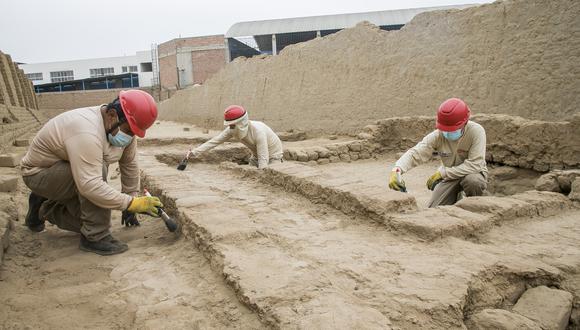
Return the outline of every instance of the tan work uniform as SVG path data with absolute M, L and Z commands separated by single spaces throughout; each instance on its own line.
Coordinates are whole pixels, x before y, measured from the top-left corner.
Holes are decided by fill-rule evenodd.
M 63 113 L 49 120 L 34 137 L 27 153 L 21 161 L 21 169 L 24 182 L 35 193 L 48 199 L 42 205 L 39 213 L 40 219 L 45 219 L 63 229 L 82 233 L 89 241 L 97 241 L 110 234 L 111 209 L 126 210 L 132 199 L 131 194 L 136 194 L 139 190 L 139 171 L 136 159 L 136 137 L 126 148 L 113 147 L 108 141 L 101 112 L 101 106 L 76 109 Z M 123 193 L 106 184 L 108 165 L 119 161 Z
M 453 205 L 457 200 L 457 195 L 463 190 L 467 196 L 481 196 L 487 187 L 487 176 L 488 172 L 485 159 L 486 145 L 486 133 L 482 126 L 469 120 L 464 129 L 463 135 L 456 141 L 448 141 L 439 130 L 433 131 L 414 147 L 410 149 L 396 162 L 395 166 L 401 168 L 403 173 L 422 163 L 429 161 L 435 150 L 440 157 L 442 165 L 439 169 L 444 180 L 436 185 L 428 206 L 433 207 L 440 205 Z
M 235 134 L 235 130 L 230 129 L 229 127 L 224 130 L 218 135 L 207 141 L 193 150 L 191 154 L 195 157 L 233 138 L 238 140 L 251 150 L 252 156 L 251 163 L 257 162 L 258 168 L 264 168 L 273 162 L 278 162 L 282 160 L 283 154 L 282 143 L 278 136 L 274 133 L 272 129 L 265 124 L 259 121 L 249 121 L 248 134 L 241 139 L 237 138 Z

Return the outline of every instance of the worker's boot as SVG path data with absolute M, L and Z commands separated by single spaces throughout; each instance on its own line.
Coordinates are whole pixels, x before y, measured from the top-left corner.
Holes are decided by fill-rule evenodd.
M 43 202 L 47 200 L 47 199 L 32 192 L 31 192 L 29 196 L 29 208 L 27 214 L 25 218 L 25 225 L 32 231 L 37 232 L 41 232 L 45 229 L 44 219 L 40 219 L 39 212 L 40 208 Z
M 98 241 L 90 241 L 86 239 L 84 235 L 81 234 L 80 244 L 79 248 L 84 251 L 91 252 L 101 255 L 112 255 L 122 253 L 128 250 L 128 245 L 114 238 L 110 235 L 107 236 Z

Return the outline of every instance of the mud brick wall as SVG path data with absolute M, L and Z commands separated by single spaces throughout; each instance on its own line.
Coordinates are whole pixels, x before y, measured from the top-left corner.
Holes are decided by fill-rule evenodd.
M 580 28 L 580 7 L 575 0 L 507 0 L 461 10 L 437 11 L 418 15 L 400 31 L 383 31 L 367 23 L 325 37 L 287 47 L 279 55 L 236 59 L 198 88 L 188 89 L 161 104 L 161 119 L 187 122 L 212 128 L 220 127 L 223 109 L 230 104 L 241 104 L 247 108 L 252 119 L 264 121 L 276 131 L 296 129 L 319 134 L 356 133 L 359 128 L 383 118 L 407 116 L 432 115 L 442 101 L 450 97 L 462 97 L 476 113 L 500 113 L 542 120 L 567 120 L 579 111 L 580 97 L 580 39 L 576 36 Z
M 23 70 L 19 69 L 8 54 L 5 54 L 0 51 L 0 104 L 8 106 L 23 107 L 31 109 L 38 109 L 38 105 L 34 94 L 32 84 L 25 76 Z
M 17 67 L 9 55 L 0 52 L 0 154 L 11 148 L 14 141 L 36 131 L 45 120 L 40 112 L 39 114 L 37 101 L 34 93 L 32 84 L 25 76 L 23 71 Z
M 338 162 L 347 162 L 368 159 L 372 157 L 377 156 L 381 153 L 383 149 L 381 145 L 372 141 L 350 141 L 331 144 L 323 146 L 311 147 L 302 149 L 294 148 L 289 148 L 284 151 L 284 159 L 302 162 L 308 162 L 314 165 L 314 163 L 321 165 Z
M 111 102 L 113 100 L 118 96 L 118 93 L 123 89 L 111 89 L 109 90 L 99 90 L 83 91 L 54 93 L 43 93 L 37 94 L 38 103 L 41 109 L 54 109 L 69 110 L 83 107 L 94 106 Z M 155 93 L 149 88 L 139 88 L 147 92 L 155 97 L 159 93 Z

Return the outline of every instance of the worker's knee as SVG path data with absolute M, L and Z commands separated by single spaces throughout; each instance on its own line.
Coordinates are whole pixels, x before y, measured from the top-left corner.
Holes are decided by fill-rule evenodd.
M 482 174 L 478 173 L 476 174 L 470 174 L 464 177 L 460 182 L 463 190 L 467 196 L 482 196 L 487 187 L 487 180 Z

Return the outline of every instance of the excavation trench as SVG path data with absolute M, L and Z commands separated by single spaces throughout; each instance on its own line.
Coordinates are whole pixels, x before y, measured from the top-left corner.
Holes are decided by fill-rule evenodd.
M 392 165 L 396 159 L 391 156 L 386 155 L 370 159 L 363 159 L 355 161 L 341 161 L 325 164 L 298 162 L 296 163 L 306 165 L 323 173 L 331 174 L 335 177 L 350 177 L 369 186 L 381 187 L 386 189 L 387 176 Z M 538 178 L 544 173 L 533 170 L 504 165 L 498 165 L 490 164 L 489 171 L 487 193 L 492 196 L 508 196 L 527 191 L 534 190 L 534 186 Z M 227 146 L 217 148 L 194 159 L 190 159 L 188 163 L 201 163 L 218 164 L 222 162 L 229 162 L 241 165 L 247 164 L 251 154 L 244 146 L 232 144 Z M 419 208 L 425 207 L 431 192 L 426 189 L 425 180 L 439 167 L 439 163 L 435 160 L 426 164 L 413 169 L 404 179 L 411 194 L 417 198 Z M 154 156 L 161 162 L 175 168 L 183 158 L 184 154 L 174 153 L 161 153 Z
M 405 176 L 409 193 L 404 194 L 387 189 L 384 184 L 388 179 L 389 168 L 384 165 L 394 163 L 393 159 L 388 158 L 332 163 L 325 165 L 309 165 L 302 162 L 283 162 L 262 171 L 243 164 L 241 150 L 236 154 L 234 148 L 228 148 L 226 153 L 222 150 L 210 153 L 206 157 L 213 165 L 221 160 L 225 160 L 219 167 L 240 176 L 261 182 L 268 186 L 275 186 L 306 197 L 313 203 L 326 204 L 350 216 L 371 220 L 384 225 L 393 231 L 412 234 L 427 240 L 433 240 L 451 236 L 466 238 L 477 236 L 488 231 L 494 226 L 522 216 L 542 216 L 570 208 L 570 201 L 565 197 L 536 192 L 533 187 L 536 179 L 540 174 L 532 170 L 507 167 L 490 168 L 489 191 L 496 195 L 465 199 L 454 206 L 448 206 L 431 209 L 425 208 L 432 192 L 425 188 L 424 178 L 429 176 L 438 165 L 435 161 L 415 168 Z M 156 160 L 174 167 L 179 156 L 170 154 L 156 155 Z M 201 158 L 198 163 L 205 163 Z
M 489 219 L 491 213 L 497 222 L 511 217 L 520 221 L 506 222 L 500 227 L 489 226 L 479 233 L 479 242 L 457 240 L 448 235 L 439 228 L 421 227 L 426 234 L 422 236 L 404 226 L 384 228 L 362 220 L 365 216 L 357 211 L 356 205 L 365 206 L 365 200 L 356 197 L 360 182 L 348 182 L 344 189 L 352 189 L 352 204 L 348 199 L 338 200 L 342 205 L 351 205 L 342 209 L 332 201 L 329 207 L 296 189 L 287 187 L 308 186 L 308 180 L 320 185 L 319 176 L 327 179 L 325 167 L 335 172 L 333 166 L 350 167 L 354 165 L 375 167 L 381 160 L 311 166 L 295 162 L 285 162 L 266 171 L 259 171 L 232 163 L 231 155 L 216 158 L 211 162 L 194 162 L 183 173 L 173 168 L 178 157 L 169 153 L 158 156 L 152 155 L 145 157 L 143 183 L 161 196 L 170 212 L 181 220 L 184 235 L 193 241 L 209 260 L 213 270 L 222 276 L 240 301 L 257 313 L 264 324 L 277 329 L 292 326 L 316 327 L 331 321 L 330 316 L 352 327 L 371 326 L 409 328 L 417 327 L 460 328 L 474 314 L 485 308 L 508 308 L 521 294 L 523 288 L 545 285 L 558 288 L 567 275 L 578 269 L 578 251 L 571 242 L 572 236 L 563 238 L 554 243 L 553 237 L 564 226 L 569 226 L 576 211 L 564 201 L 565 195 L 536 192 L 480 200 L 485 210 L 471 210 L 471 205 L 444 210 Z M 531 232 L 537 241 L 509 255 L 504 254 L 511 247 L 524 245 Z M 444 220 L 437 213 L 427 219 L 436 223 Z M 428 212 L 418 209 L 402 216 Z M 288 190 L 299 194 L 284 194 L 280 190 Z M 437 236 L 438 243 L 425 238 Z M 227 160 L 217 167 L 216 160 Z M 569 206 L 562 209 L 556 206 L 561 204 Z M 349 169 L 340 176 L 348 176 Z

